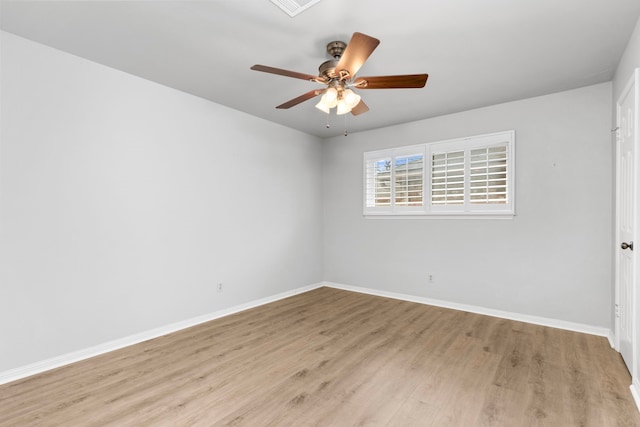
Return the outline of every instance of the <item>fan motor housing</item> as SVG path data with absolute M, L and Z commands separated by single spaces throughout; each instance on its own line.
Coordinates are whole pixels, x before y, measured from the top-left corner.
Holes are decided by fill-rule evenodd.
M 335 69 L 338 63 L 338 60 L 334 59 L 326 61 L 320 65 L 319 70 L 320 76 L 328 79 L 329 80 L 334 79 L 338 77 L 336 73 L 335 74 Z
M 326 49 L 327 52 L 333 59 L 326 61 L 320 65 L 319 70 L 319 75 L 329 80 L 336 79 L 340 77 L 335 73 L 335 69 L 347 46 L 347 43 L 340 41 L 333 41 L 328 43 Z

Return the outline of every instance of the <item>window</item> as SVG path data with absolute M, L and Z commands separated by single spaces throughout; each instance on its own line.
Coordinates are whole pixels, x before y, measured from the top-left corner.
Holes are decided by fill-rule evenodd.
M 424 206 L 424 174 L 425 146 L 416 146 L 370 153 L 365 154 L 366 193 L 365 198 L 365 211 L 376 212 L 413 212 L 423 210 Z
M 365 189 L 364 214 L 372 215 L 514 215 L 513 193 L 514 131 L 500 133 L 364 153 Z

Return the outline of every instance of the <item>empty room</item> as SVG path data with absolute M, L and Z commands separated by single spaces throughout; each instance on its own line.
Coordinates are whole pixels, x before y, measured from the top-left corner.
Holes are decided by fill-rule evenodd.
M 640 226 L 640 3 L 636 0 L 580 1 L 486 0 L 375 2 L 362 0 L 62 1 L 0 1 L 0 426 L 640 426 L 640 273 L 636 233 Z

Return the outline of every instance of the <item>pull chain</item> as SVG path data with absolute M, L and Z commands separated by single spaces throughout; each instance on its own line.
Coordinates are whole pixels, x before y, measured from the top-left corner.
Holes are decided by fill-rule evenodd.
M 344 134 L 345 138 L 348 134 L 347 129 L 347 114 L 349 113 L 345 114 L 344 115 L 344 119 L 345 125 Z

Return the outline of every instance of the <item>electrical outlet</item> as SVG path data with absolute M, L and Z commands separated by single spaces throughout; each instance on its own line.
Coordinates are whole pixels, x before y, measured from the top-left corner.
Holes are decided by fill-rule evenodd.
M 219 293 L 223 291 L 223 285 L 222 283 L 218 283 L 217 286 L 217 292 Z
M 434 275 L 430 274 L 429 273 L 428 278 L 429 283 L 433 283 L 434 279 L 433 280 L 433 276 Z

